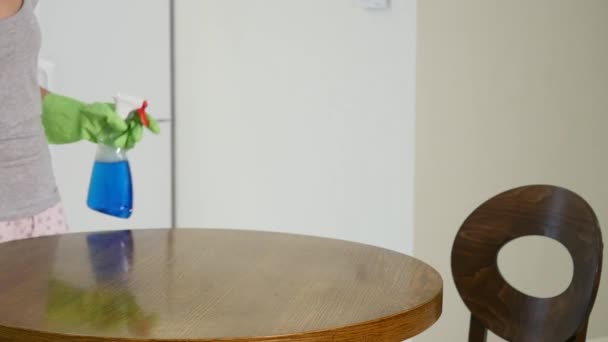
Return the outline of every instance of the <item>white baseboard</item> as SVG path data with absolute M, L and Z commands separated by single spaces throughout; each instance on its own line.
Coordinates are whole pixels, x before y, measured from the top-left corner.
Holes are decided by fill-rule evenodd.
M 608 342 L 608 336 L 604 337 L 603 337 L 591 339 L 587 339 L 587 342 Z

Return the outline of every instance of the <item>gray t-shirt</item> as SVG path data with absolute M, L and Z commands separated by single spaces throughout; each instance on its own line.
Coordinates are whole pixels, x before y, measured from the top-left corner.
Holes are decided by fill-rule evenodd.
M 32 216 L 45 210 L 59 202 L 59 196 L 55 183 L 49 151 L 41 121 L 41 100 L 37 77 L 38 56 L 41 43 L 41 33 L 34 12 L 37 0 L 24 0 L 22 8 L 14 16 L 0 20 L 0 221 L 5 221 Z

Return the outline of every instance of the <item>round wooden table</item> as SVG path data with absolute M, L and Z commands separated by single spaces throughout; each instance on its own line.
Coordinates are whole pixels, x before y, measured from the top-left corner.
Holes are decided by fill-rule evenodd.
M 440 317 L 442 306 L 442 279 L 435 270 L 415 258 L 380 248 L 343 241 L 295 235 L 250 231 L 172 229 L 78 234 L 16 241 L 0 245 L 0 341 L 80 341 L 307 341 L 403 341 L 429 328 Z

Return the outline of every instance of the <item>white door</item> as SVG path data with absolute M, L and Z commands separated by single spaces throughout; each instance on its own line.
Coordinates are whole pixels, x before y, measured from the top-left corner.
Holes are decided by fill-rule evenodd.
M 43 45 L 41 57 L 55 65 L 49 85 L 51 91 L 89 101 L 111 101 L 111 97 L 119 92 L 148 99 L 150 103 L 149 112 L 166 123 L 161 124 L 162 134 L 157 137 L 150 134 L 145 137 L 143 143 L 129 154 L 134 182 L 134 213 L 130 220 L 120 220 L 91 211 L 86 206 L 87 191 L 96 147 L 86 142 L 68 146 L 52 146 L 52 153 L 58 185 L 67 210 L 70 225 L 73 231 L 85 231 L 107 229 L 169 227 L 171 223 L 171 178 L 170 39 L 169 0 L 54 0 L 50 1 L 40 1 L 38 10 L 43 36 Z

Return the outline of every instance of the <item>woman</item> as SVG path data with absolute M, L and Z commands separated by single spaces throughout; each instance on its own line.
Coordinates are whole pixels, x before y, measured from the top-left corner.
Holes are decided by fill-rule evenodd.
M 110 104 L 98 103 L 88 105 L 76 100 L 53 94 L 39 88 L 37 80 L 37 64 L 41 41 L 41 34 L 34 12 L 38 0 L 0 0 L 0 242 L 12 240 L 67 232 L 68 228 L 53 174 L 47 140 L 52 143 L 70 143 L 85 139 L 96 143 L 98 133 L 111 131 L 114 138 L 111 142 L 118 147 L 131 148 L 141 137 L 142 129 L 141 120 L 133 118 L 128 121 L 121 119 Z M 157 131 L 157 125 L 152 121 L 151 129 Z

